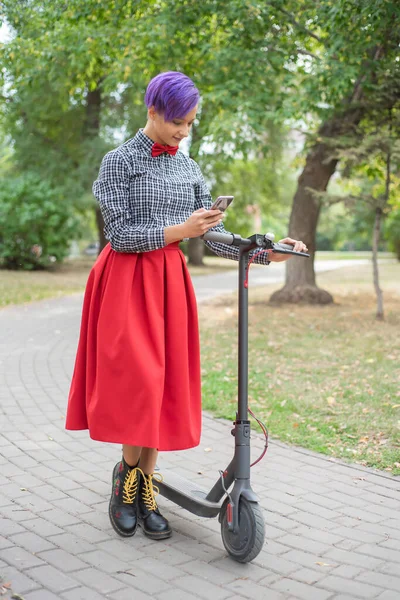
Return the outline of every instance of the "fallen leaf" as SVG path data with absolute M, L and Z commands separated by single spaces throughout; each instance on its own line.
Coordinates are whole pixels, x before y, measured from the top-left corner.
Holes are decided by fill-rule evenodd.
M 205 448 L 204 451 L 207 452 L 211 452 L 212 450 L 212 448 Z
M 331 396 L 327 398 L 327 401 L 328 405 L 332 406 L 333 405 L 337 402 L 336 401 L 334 397 Z
M 333 566 L 335 565 L 327 564 L 329 563 L 319 562 L 314 563 L 320 566 Z

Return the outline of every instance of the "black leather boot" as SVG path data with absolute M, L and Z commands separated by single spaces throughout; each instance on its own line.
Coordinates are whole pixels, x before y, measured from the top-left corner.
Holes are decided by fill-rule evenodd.
M 134 536 L 138 524 L 137 517 L 137 501 L 139 481 L 139 470 L 135 467 L 130 467 L 123 459 L 116 464 L 113 470 L 112 485 L 112 492 L 109 507 L 109 515 L 110 521 L 115 531 L 120 535 L 126 537 Z
M 153 485 L 153 480 L 154 474 L 146 475 L 140 470 L 139 480 L 138 509 L 138 521 L 146 536 L 153 539 L 164 539 L 171 536 L 172 532 L 167 519 L 162 516 L 155 500 L 154 494 L 159 492 L 158 488 Z

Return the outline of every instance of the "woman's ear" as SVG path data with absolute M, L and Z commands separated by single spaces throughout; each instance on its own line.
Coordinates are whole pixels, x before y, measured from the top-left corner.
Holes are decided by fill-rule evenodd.
M 148 110 L 148 117 L 149 119 L 154 121 L 156 116 L 156 111 L 154 106 L 151 106 Z

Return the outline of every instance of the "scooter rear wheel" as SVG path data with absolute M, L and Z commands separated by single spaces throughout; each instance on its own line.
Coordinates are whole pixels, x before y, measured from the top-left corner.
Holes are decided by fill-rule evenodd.
M 249 501 L 241 496 L 239 503 L 239 527 L 237 532 L 233 532 L 229 530 L 227 519 L 227 514 L 228 498 L 225 502 L 221 510 L 221 534 L 224 546 L 227 551 L 232 558 L 237 561 L 243 563 L 249 562 L 255 558 L 261 550 L 265 539 L 265 525 L 262 511 L 258 503 Z

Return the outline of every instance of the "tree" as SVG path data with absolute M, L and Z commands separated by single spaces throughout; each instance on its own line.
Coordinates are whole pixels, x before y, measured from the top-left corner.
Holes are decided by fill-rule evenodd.
M 350 137 L 346 139 L 341 149 L 336 149 L 336 157 L 343 166 L 343 175 L 348 181 L 348 195 L 335 197 L 329 194 L 320 194 L 318 200 L 334 202 L 343 201 L 350 209 L 361 208 L 364 214 L 361 222 L 364 229 L 369 226 L 372 250 L 373 278 L 377 301 L 376 319 L 384 320 L 383 294 L 380 286 L 378 256 L 381 238 L 383 219 L 389 214 L 391 206 L 398 196 L 398 191 L 393 183 L 397 182 L 393 172 L 395 165 L 398 169 L 400 154 L 400 145 L 398 141 L 400 130 L 400 98 L 392 97 L 392 104 L 386 110 L 379 112 L 379 129 L 374 128 L 378 115 L 373 115 L 373 119 L 366 123 L 364 131 L 358 131 L 360 140 L 355 140 Z
M 336 141 L 339 145 L 343 137 L 356 135 L 361 123 L 377 114 L 377 109 L 390 105 L 393 97 L 397 95 L 399 70 L 398 47 L 400 36 L 399 16 L 400 10 L 396 3 L 379 1 L 359 3 L 342 2 L 320 2 L 311 8 L 307 7 L 298 20 L 295 15 L 295 7 L 286 5 L 292 16 L 293 26 L 307 34 L 315 47 L 313 52 L 308 51 L 309 60 L 304 82 L 308 91 L 314 90 L 320 105 L 309 106 L 320 119 L 317 135 L 311 138 L 304 166 L 293 201 L 288 234 L 306 243 L 313 258 L 315 253 L 315 234 L 321 207 L 321 203 L 314 191 L 324 192 L 338 164 L 338 159 L 332 149 Z M 300 262 L 294 260 L 287 263 L 286 285 L 272 296 L 271 302 L 292 302 L 327 303 L 332 301 L 331 295 L 316 287 L 313 260 Z M 388 96 L 382 95 L 382 87 Z

